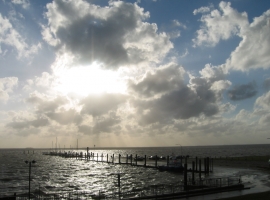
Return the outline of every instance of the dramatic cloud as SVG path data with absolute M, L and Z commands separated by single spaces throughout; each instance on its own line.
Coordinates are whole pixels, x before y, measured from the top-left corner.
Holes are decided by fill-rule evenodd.
M 229 98 L 234 101 L 239 100 L 241 100 L 253 97 L 254 96 L 257 94 L 257 89 L 256 84 L 255 82 L 251 82 L 251 83 L 235 86 L 234 85 L 233 89 L 229 90 L 228 93 Z
M 174 119 L 187 119 L 191 117 L 197 117 L 201 114 L 208 116 L 218 113 L 218 108 L 215 102 L 215 96 L 213 92 L 209 91 L 200 91 L 200 94 L 197 95 L 196 93 L 187 87 L 181 89 L 162 96 L 158 99 L 150 101 L 146 101 L 136 102 L 137 106 L 141 106 L 137 114 L 141 113 L 140 124 L 149 124 L 158 122 L 161 123 L 170 123 Z
M 238 141 L 249 143 L 263 143 L 270 128 L 270 56 L 270 2 L 265 1 L 263 5 L 257 3 L 258 9 L 251 9 L 250 5 L 242 2 L 206 1 L 188 5 L 189 1 L 173 1 L 169 4 L 163 1 L 145 3 L 125 1 L 58 0 L 40 1 L 17 0 L 9 1 L 0 1 L 0 128 L 0 146 L 9 148 L 14 146 L 19 147 L 31 146 L 36 147 L 48 147 L 56 136 L 61 144 L 71 144 L 79 137 L 81 146 L 95 145 L 100 146 L 169 146 L 180 140 L 182 145 L 232 144 Z M 179 13 L 172 6 L 186 8 L 193 5 L 193 9 L 183 9 Z M 250 98 L 243 103 L 239 101 Z M 172 13 L 167 15 L 169 9 Z
M 149 100 L 141 100 L 137 99 L 132 102 L 137 111 L 136 115 L 141 125 L 144 125 L 156 123 L 168 124 L 173 123 L 173 120 L 186 119 L 193 117 L 199 117 L 200 115 L 209 116 L 216 115 L 219 111 L 219 107 L 218 103 L 221 98 L 222 93 L 220 93 L 230 85 L 230 83 L 223 80 L 225 76 L 221 68 L 208 65 L 201 71 L 201 77 L 190 77 L 190 84 L 185 85 L 182 78 L 183 71 L 178 67 L 171 64 L 171 66 L 157 70 L 156 74 L 148 74 L 142 81 L 135 85 L 131 85 L 132 89 L 143 96 L 147 97 L 152 96 L 156 98 Z M 164 88 L 159 86 L 160 83 L 167 88 L 163 90 Z M 216 85 L 214 89 L 211 88 L 215 82 Z M 225 82 L 223 86 L 220 82 L 221 80 Z M 157 94 L 161 94 L 163 95 L 155 96 Z
M 64 52 L 68 53 L 73 56 L 75 62 L 83 64 L 90 64 L 95 61 L 103 63 L 105 68 L 109 68 L 114 69 L 123 66 L 145 62 L 159 62 L 173 46 L 166 33 L 158 33 L 156 24 L 152 24 L 142 21 L 149 18 L 149 13 L 143 11 L 143 9 L 134 4 L 127 3 L 119 1 L 115 2 L 110 2 L 108 7 L 101 7 L 82 1 L 67 1 L 59 0 L 47 5 L 48 12 L 45 15 L 48 20 L 48 26 L 43 27 L 43 38 L 51 45 L 58 49 L 59 53 Z
M 39 118 L 41 119 L 37 119 L 29 121 L 21 121 L 11 122 L 7 124 L 7 127 L 11 127 L 11 128 L 20 130 L 23 129 L 31 127 L 31 126 L 36 128 L 45 126 L 49 125 L 48 119 L 44 118 Z
M 133 81 L 129 83 L 130 90 L 137 93 L 138 94 L 143 97 L 153 97 L 156 95 L 166 93 L 170 91 L 175 90 L 184 85 L 183 77 L 184 73 L 184 69 L 176 64 L 173 63 L 166 66 L 160 68 L 154 73 L 148 72 L 142 81 L 135 83 Z
M 32 93 L 30 97 L 27 100 L 28 103 L 32 103 L 32 104 L 36 105 L 36 112 L 41 113 L 45 113 L 55 111 L 59 108 L 67 103 L 69 101 L 64 97 L 59 96 L 55 98 L 53 98 L 42 94 L 36 93 Z
M 82 100 L 80 104 L 84 106 L 83 107 L 81 111 L 82 114 L 86 114 L 94 116 L 94 117 L 102 115 L 107 113 L 110 111 L 116 111 L 119 105 L 123 104 L 124 103 L 126 98 L 124 95 L 118 94 L 103 94 L 99 95 L 90 95 Z
M 62 109 L 56 112 L 50 112 L 46 113 L 46 116 L 51 119 L 54 120 L 60 124 L 64 125 L 73 124 L 71 123 L 80 124 L 82 122 L 82 118 L 76 110 L 72 109 L 66 110 L 67 109 Z

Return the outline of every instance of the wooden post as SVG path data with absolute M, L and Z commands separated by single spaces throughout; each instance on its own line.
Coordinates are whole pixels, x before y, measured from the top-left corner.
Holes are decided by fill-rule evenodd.
M 209 171 L 210 165 L 210 161 L 209 157 L 205 158 L 207 159 L 207 174 L 209 174 L 209 173 L 210 169 Z
M 169 156 L 167 156 L 167 166 L 169 166 Z M 181 162 L 181 164 L 182 164 L 182 163 Z
M 192 161 L 192 182 L 193 186 L 195 183 L 195 175 L 194 177 L 195 169 L 195 163 L 196 162 Z
M 121 162 L 121 154 L 119 154 L 119 165 Z
M 211 161 L 212 167 L 212 173 L 213 171 L 213 167 L 214 169 L 213 163 L 214 165 L 214 159 L 212 157 L 212 163 Z
M 137 155 L 136 153 L 135 160 L 135 164 L 137 167 Z
M 89 147 L 87 147 L 87 159 L 88 161 L 89 153 L 88 150 L 89 152 Z
M 187 163 L 185 163 L 184 166 L 184 191 L 187 191 Z
M 196 155 L 196 173 L 198 170 L 197 169 L 198 161 L 198 157 Z
M 132 164 L 132 153 L 130 158 L 131 160 L 131 166 Z
M 146 168 L 146 158 L 147 156 L 145 154 L 145 157 L 144 162 L 145 160 L 144 165 Z
M 113 153 L 112 159 L 112 163 L 114 163 L 114 155 Z
M 204 158 L 204 172 L 206 176 L 207 172 L 207 170 L 206 167 L 207 169 L 206 164 L 207 161 L 206 160 L 208 159 Z
M 199 178 L 201 181 L 201 158 L 199 161 Z

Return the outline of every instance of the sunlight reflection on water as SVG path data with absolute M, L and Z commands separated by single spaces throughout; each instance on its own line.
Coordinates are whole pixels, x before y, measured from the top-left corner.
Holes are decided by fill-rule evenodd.
M 27 193 L 28 189 L 28 177 L 29 169 L 23 160 L 37 160 L 36 164 L 32 164 L 31 183 L 32 191 L 42 191 L 48 193 L 63 191 L 67 192 L 82 191 L 86 191 L 94 194 L 101 191 L 107 193 L 118 190 L 117 184 L 117 174 L 121 174 L 121 189 L 126 190 L 134 188 L 142 188 L 153 185 L 160 184 L 173 184 L 183 180 L 183 174 L 174 174 L 167 172 L 160 172 L 155 169 L 131 166 L 129 165 L 117 165 L 99 162 L 79 160 L 72 158 L 67 159 L 55 156 L 48 156 L 42 155 L 43 150 L 34 150 L 24 154 L 22 149 L 16 150 L 0 150 L 0 161 L 1 165 L 0 184 L 0 196 L 9 195 L 13 195 L 14 192 L 19 193 Z M 258 146 L 257 150 L 252 151 L 249 149 L 236 146 L 234 151 L 231 147 L 221 146 L 220 148 L 214 147 L 197 147 L 183 148 L 184 153 L 193 156 L 200 156 L 204 157 L 209 156 L 225 156 L 229 155 L 239 156 L 244 154 L 244 151 L 248 155 L 255 152 L 259 155 L 267 155 L 270 149 L 270 144 L 267 148 Z M 89 150 L 100 156 L 104 154 L 103 161 L 107 159 L 106 154 L 108 154 L 110 160 L 113 153 L 115 156 L 115 160 L 118 164 L 118 155 L 121 154 L 122 158 L 122 162 L 126 162 L 124 157 L 131 154 L 137 154 L 142 156 L 147 155 L 159 155 L 166 156 L 172 153 L 180 155 L 180 148 L 136 148 L 134 149 L 106 150 Z M 213 176 L 224 176 L 239 175 L 239 170 L 231 170 L 219 168 L 215 168 Z M 242 178 L 248 182 L 254 182 L 258 185 L 256 181 L 257 177 L 247 172 L 248 176 Z M 261 174 L 258 179 L 266 179 Z M 87 152 L 82 149 L 83 154 Z

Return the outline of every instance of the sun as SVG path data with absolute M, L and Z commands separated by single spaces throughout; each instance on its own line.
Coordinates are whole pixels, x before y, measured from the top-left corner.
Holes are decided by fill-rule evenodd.
M 87 66 L 74 67 L 66 69 L 61 69 L 63 70 L 57 72 L 57 80 L 54 89 L 66 95 L 71 93 L 83 96 L 86 96 L 90 94 L 107 93 L 125 93 L 126 87 L 124 80 L 120 75 L 118 71 L 102 70 L 98 64 L 94 63 L 93 65 Z

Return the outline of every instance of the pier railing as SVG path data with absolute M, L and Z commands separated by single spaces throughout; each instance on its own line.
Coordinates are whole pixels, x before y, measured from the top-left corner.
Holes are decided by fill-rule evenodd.
M 99 191 L 96 193 L 92 193 L 84 191 L 70 192 L 61 192 L 44 194 L 40 194 L 39 192 L 31 194 L 31 199 L 40 200 L 63 200 L 96 199 L 111 199 L 109 200 L 118 199 L 148 199 L 152 197 L 156 199 L 162 199 L 162 197 L 171 196 L 185 196 L 189 194 L 196 195 L 200 195 L 211 192 L 211 193 L 230 190 L 235 190 L 244 189 L 241 181 L 241 177 L 232 176 L 234 177 L 211 178 L 199 180 L 192 181 L 192 179 L 188 180 L 187 186 L 185 186 L 183 182 L 180 181 L 173 184 L 164 184 L 150 185 L 145 187 L 124 189 L 115 187 L 108 192 Z M 28 194 L 20 195 L 18 194 L 8 199 L 25 200 L 29 199 Z

